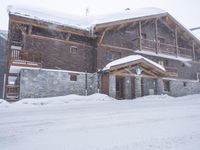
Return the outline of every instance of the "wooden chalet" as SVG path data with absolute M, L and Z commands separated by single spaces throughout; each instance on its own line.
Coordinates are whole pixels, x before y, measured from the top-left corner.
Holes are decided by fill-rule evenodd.
M 90 73 L 98 73 L 98 87 L 101 92 L 121 99 L 128 98 L 132 98 L 144 95 L 153 94 L 160 94 L 165 93 L 170 94 L 169 83 L 170 80 L 175 80 L 183 82 L 198 81 L 198 72 L 200 72 L 200 41 L 194 35 L 167 12 L 156 8 L 148 8 L 132 10 L 128 10 L 121 13 L 98 17 L 95 20 L 88 17 L 76 18 L 59 14 L 57 16 L 29 9 L 9 7 L 9 30 L 8 41 L 9 63 L 8 67 L 9 69 L 6 94 L 7 98 L 14 96 L 19 97 L 20 84 L 19 86 L 20 75 L 19 77 L 20 68 L 40 68 L 62 70 L 66 70 Z M 107 70 L 104 69 L 108 64 L 116 60 L 122 59 L 133 55 L 139 55 L 145 58 L 132 61 L 114 66 Z M 160 79 L 162 79 L 163 90 L 160 91 L 159 87 Z M 136 73 L 138 68 L 142 70 L 140 75 Z M 12 82 L 10 79 L 11 77 L 17 77 Z M 150 60 L 157 64 L 153 64 L 145 60 Z M 158 64 L 165 70 L 159 69 Z M 131 84 L 126 86 L 126 82 Z

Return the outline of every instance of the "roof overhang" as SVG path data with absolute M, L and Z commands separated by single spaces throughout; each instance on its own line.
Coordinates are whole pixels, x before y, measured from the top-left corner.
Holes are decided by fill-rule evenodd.
M 140 75 L 142 77 L 154 78 L 163 77 L 169 77 L 170 75 L 165 69 L 165 68 L 157 63 L 150 60 L 142 56 L 138 55 L 132 55 L 114 61 L 106 65 L 106 67 L 102 70 L 105 72 L 109 72 L 110 74 L 114 74 L 120 76 L 136 76 Z

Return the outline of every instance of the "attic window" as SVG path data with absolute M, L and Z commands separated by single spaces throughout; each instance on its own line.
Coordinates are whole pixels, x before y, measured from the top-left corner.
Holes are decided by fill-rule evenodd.
M 73 54 L 77 54 L 78 48 L 75 46 L 71 46 L 70 49 L 70 53 Z

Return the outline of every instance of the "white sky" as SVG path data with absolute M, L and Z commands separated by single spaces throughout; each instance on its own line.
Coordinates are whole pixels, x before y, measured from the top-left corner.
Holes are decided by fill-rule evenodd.
M 157 7 L 163 9 L 167 11 L 179 21 L 188 28 L 200 26 L 200 0 L 0 0 L 0 29 L 7 29 L 8 23 L 7 5 L 27 5 L 42 8 L 50 9 L 50 10 L 63 12 L 69 14 L 81 15 L 85 15 L 86 9 L 87 8 L 89 8 L 89 15 L 95 15 L 104 14 L 122 11 L 126 8 L 130 8 L 132 10 L 136 8 L 149 7 Z

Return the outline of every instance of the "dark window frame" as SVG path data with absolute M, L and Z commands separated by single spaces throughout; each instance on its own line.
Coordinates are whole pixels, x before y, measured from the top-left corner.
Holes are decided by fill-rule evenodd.
M 106 53 L 106 59 L 109 61 L 114 61 L 112 60 L 120 59 L 122 57 L 122 53 L 117 51 L 107 50 Z
M 75 74 L 70 74 L 70 81 L 77 81 L 77 75 Z
M 77 54 L 78 52 L 78 47 L 74 46 L 70 46 L 70 53 L 73 54 Z
M 171 91 L 170 86 L 170 80 L 163 80 L 163 86 L 164 92 L 170 92 Z

